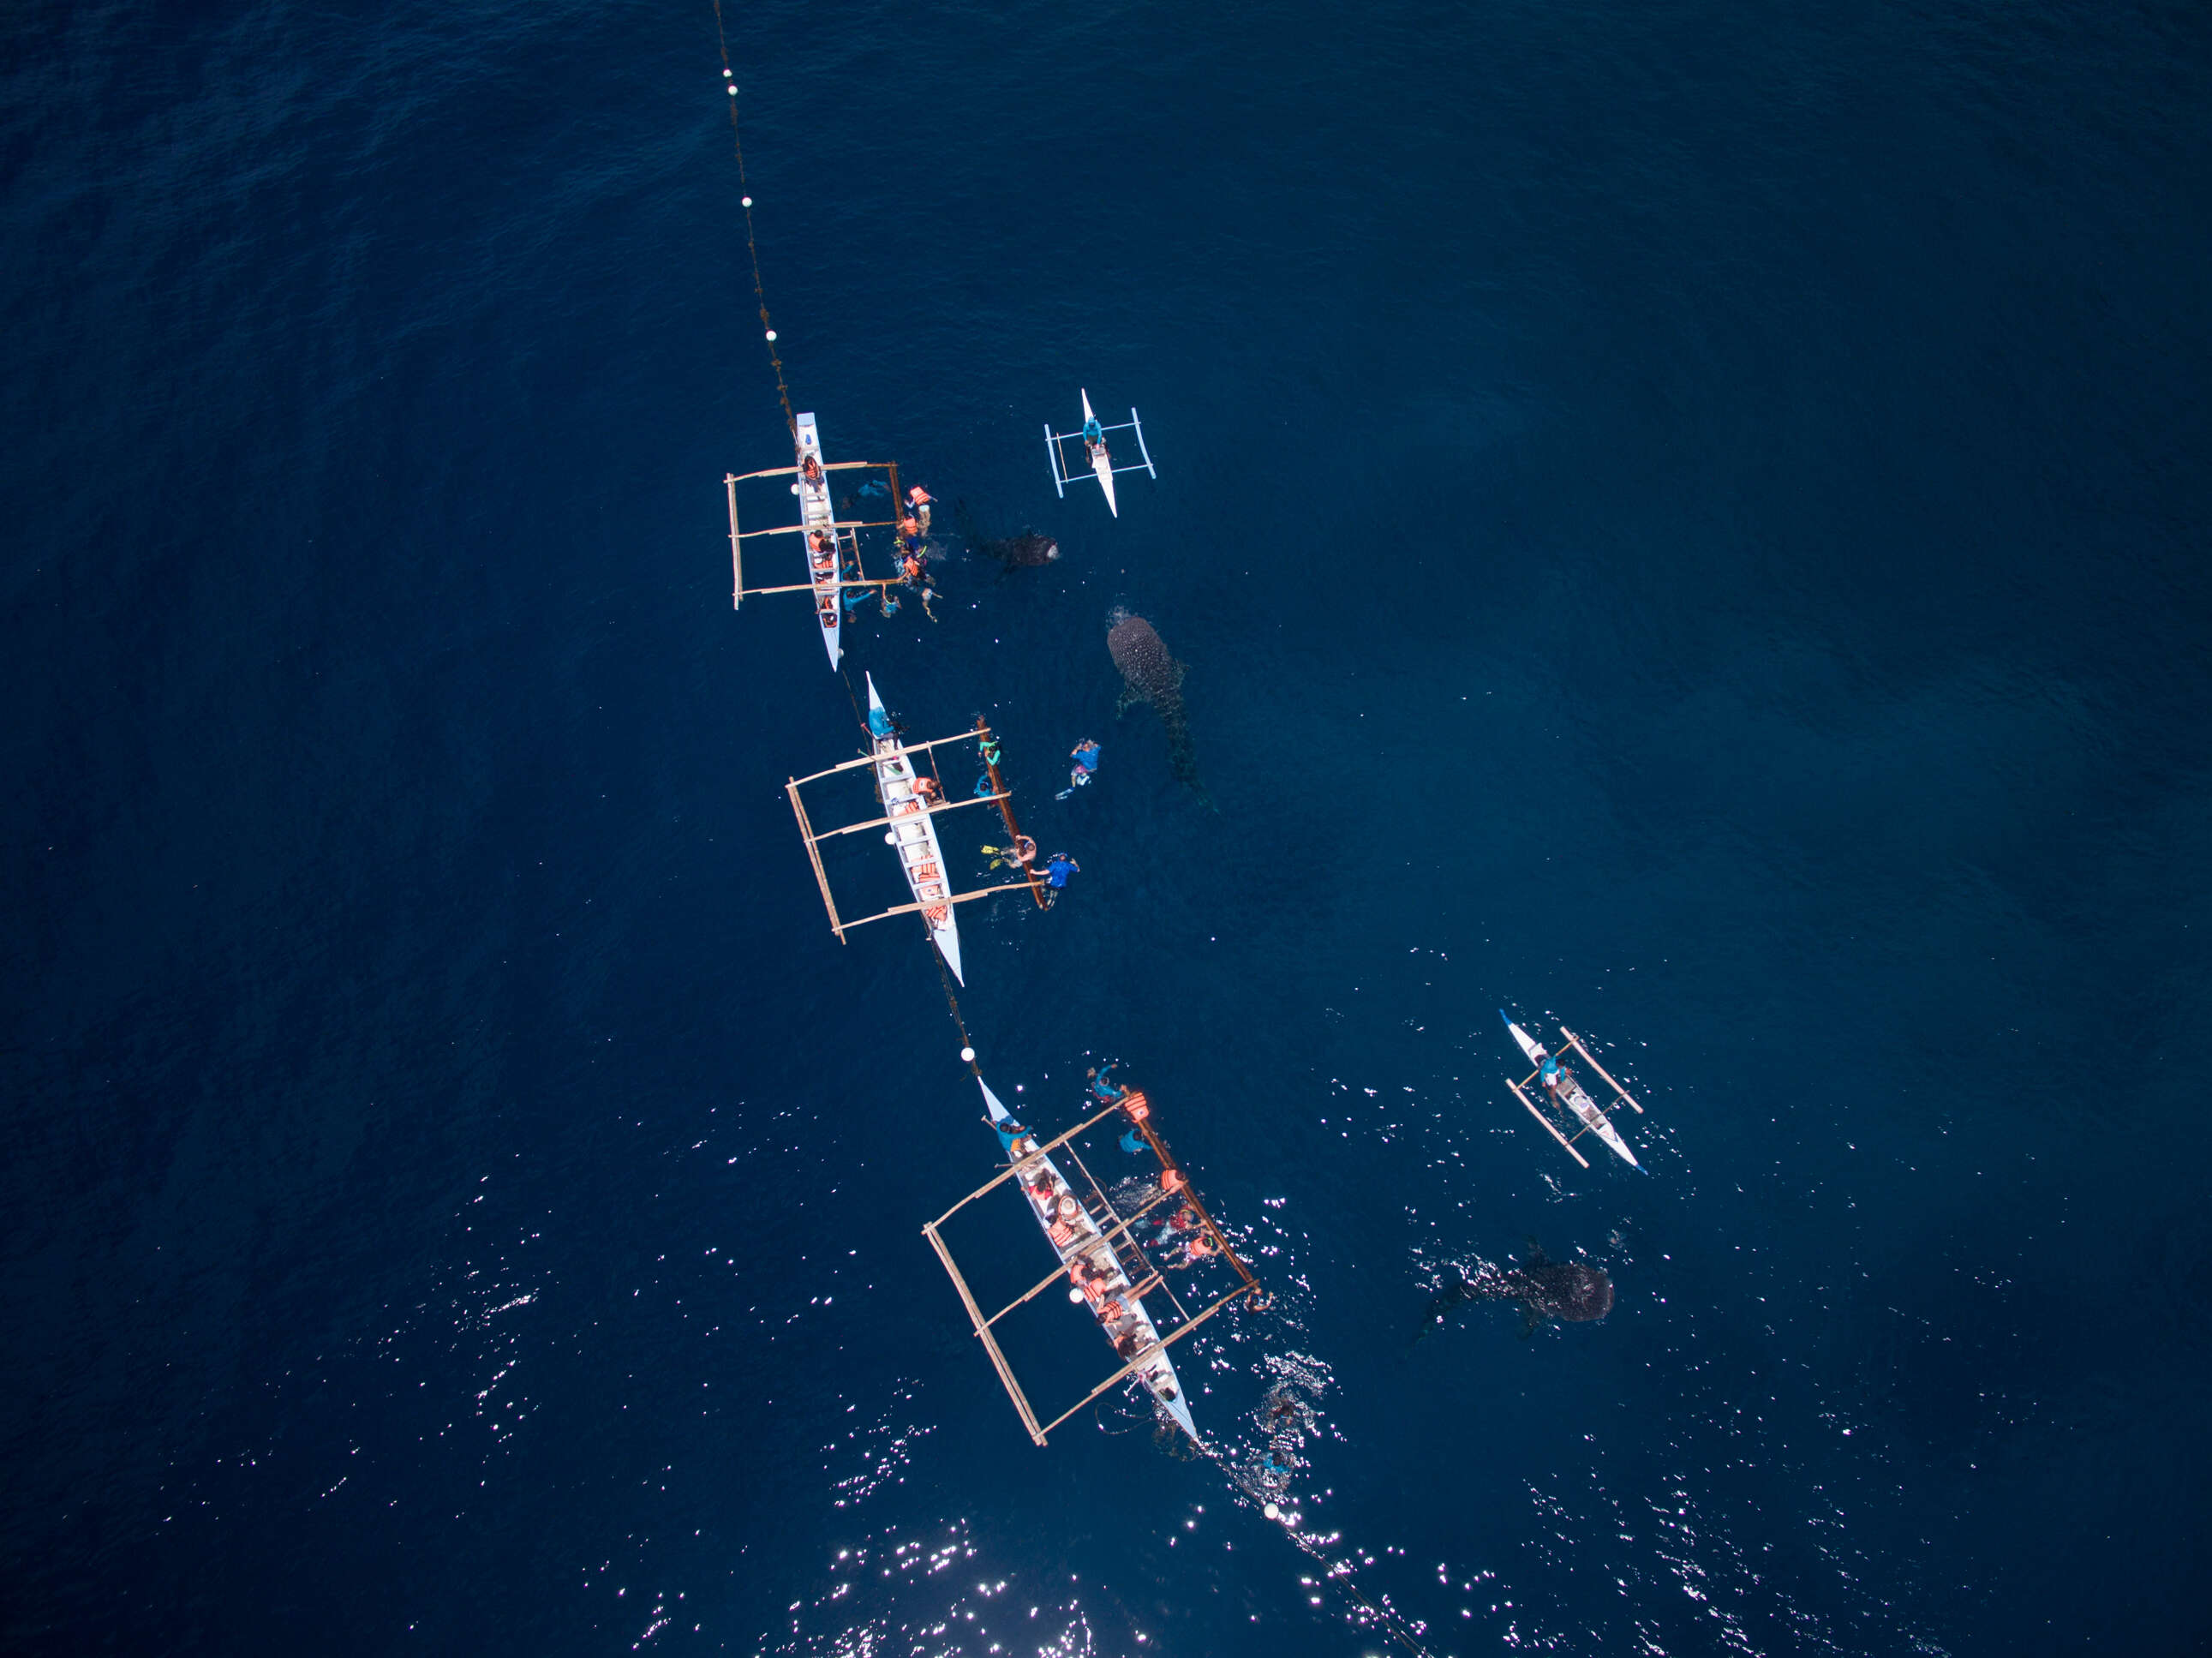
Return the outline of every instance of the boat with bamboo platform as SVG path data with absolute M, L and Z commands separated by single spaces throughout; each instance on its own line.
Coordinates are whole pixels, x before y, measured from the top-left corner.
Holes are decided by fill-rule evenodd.
M 793 429 L 795 453 L 793 465 L 740 475 L 725 474 L 733 569 L 733 608 L 741 608 L 744 598 L 795 592 L 808 592 L 813 596 L 816 621 L 834 671 L 840 665 L 846 590 L 884 590 L 898 578 L 868 578 L 861 563 L 860 531 L 896 527 L 896 520 L 838 519 L 830 491 L 830 472 L 879 470 L 888 474 L 888 493 L 894 504 L 899 498 L 897 463 L 827 462 L 823 457 L 817 416 L 811 412 L 796 415 Z M 805 581 L 747 589 L 744 583 L 743 543 L 750 538 L 776 535 L 799 536 Z M 752 480 L 788 477 L 800 510 L 797 523 L 748 531 L 740 530 L 738 485 Z
M 1012 809 L 1011 793 L 999 768 L 995 739 L 988 725 L 980 718 L 972 730 L 919 744 L 906 741 L 890 716 L 871 676 L 866 676 L 868 749 L 864 756 L 787 783 L 787 790 L 833 931 L 842 944 L 849 929 L 896 915 L 919 914 L 954 981 L 964 985 L 955 906 L 1001 892 L 1026 890 L 1040 909 L 1050 908 L 1049 890 L 1035 869 L 1023 866 L 1022 878 L 963 892 L 956 891 L 933 822 L 940 813 L 976 805 L 996 805 L 1011 839 L 1021 839 Z M 896 853 L 913 902 L 851 920 L 841 916 L 820 850 L 823 842 L 868 829 L 878 829 Z M 805 786 L 865 767 L 872 773 L 882 814 L 823 831 L 815 830 L 803 793 Z M 977 744 L 988 791 L 951 799 L 936 768 L 935 752 L 943 747 L 972 742 Z M 918 762 L 927 760 L 926 776 Z
M 1517 1084 L 1508 1078 L 1508 1086 L 1531 1114 L 1586 1169 L 1589 1164 L 1573 1143 L 1585 1133 L 1593 1133 L 1619 1157 L 1640 1171 L 1642 1166 L 1604 1111 L 1583 1087 L 1578 1078 L 1501 1009 L 1510 1035 L 1536 1068 Z M 1561 1026 L 1563 1041 L 1611 1088 L 1619 1100 L 1642 1115 L 1643 1108 L 1607 1072 L 1574 1033 Z M 1572 1134 L 1563 1133 L 1553 1118 L 1539 1108 L 1531 1096 L 1531 1089 L 1542 1094 L 1563 1117 L 1566 1112 L 1583 1126 Z
M 988 1124 L 999 1139 L 1009 1167 L 921 1229 L 950 1275 L 974 1327 L 1034 1444 L 1046 1446 L 1049 1433 L 1115 1387 L 1136 1381 L 1192 1442 L 1204 1448 L 1167 1349 L 1240 1298 L 1256 1309 L 1267 1305 L 1261 1285 L 1212 1218 L 1152 1126 L 1149 1103 L 1140 1091 L 1100 1085 L 1100 1092 L 1113 1096 L 1102 1110 L 1042 1145 L 978 1074 Z M 1002 1320 L 1043 1292 L 1063 1284 L 1070 1302 L 1085 1306 L 1121 1361 L 1121 1366 L 1051 1421 L 1041 1423 L 994 1332 Z M 946 1223 L 975 1199 L 1012 1181 L 1058 1257 L 1057 1268 L 987 1318 L 943 1235 Z M 1160 1161 L 1160 1181 L 1131 1212 L 1122 1214 L 1084 1163 L 1075 1141 L 1104 1121 L 1118 1114 L 1128 1124 L 1128 1145 L 1152 1151 Z M 1218 1261 L 1232 1269 L 1239 1282 L 1194 1314 L 1185 1307 L 1147 1252 L 1139 1226 L 1163 1207 L 1170 1210 L 1166 1223 L 1156 1222 L 1155 1249 L 1167 1247 L 1160 1239 L 1178 1241 L 1185 1265 Z M 1157 1291 L 1174 1309 L 1176 1322 L 1164 1332 L 1144 1301 Z M 1063 1172 L 1055 1153 L 1063 1153 L 1081 1184 Z

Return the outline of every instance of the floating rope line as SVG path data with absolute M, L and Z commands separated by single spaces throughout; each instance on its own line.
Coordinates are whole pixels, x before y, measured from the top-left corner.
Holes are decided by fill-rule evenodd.
M 738 167 L 748 244 L 759 315 L 787 424 L 795 440 L 795 418 L 784 370 L 776 345 L 777 337 L 766 304 L 752 213 L 753 203 L 747 183 L 738 124 L 738 90 L 730 59 L 720 0 L 712 0 L 728 97 L 734 151 Z
M 1433 1655 L 1416 1638 L 1404 1618 L 1383 1609 L 1365 1596 L 1351 1580 L 1349 1563 L 1332 1563 L 1319 1546 L 1297 1530 L 1287 1515 L 1279 1520 L 1268 1515 L 1271 1522 L 1322 1570 L 1322 1583 L 1336 1588 L 1365 1611 L 1375 1625 L 1419 1658 L 1433 1658 Z M 1201 1447 L 1206 1456 L 1215 1463 L 1231 1486 L 1261 1507 L 1264 1515 L 1268 1509 L 1279 1506 L 1263 1491 L 1255 1490 L 1229 1464 L 1225 1457 L 1213 1447 Z
M 975 1051 L 961 1012 L 942 955 L 932 942 L 931 954 L 936 963 L 950 1013 L 961 1035 L 963 1060 L 974 1077 L 980 1081 L 981 1078 L 981 1067 L 975 1056 Z

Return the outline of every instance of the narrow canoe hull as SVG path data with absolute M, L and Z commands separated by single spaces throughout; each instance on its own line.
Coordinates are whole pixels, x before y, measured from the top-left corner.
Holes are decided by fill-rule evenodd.
M 842 583 L 839 570 L 833 510 L 825 472 L 819 484 L 808 484 L 802 475 L 793 486 L 800 503 L 801 521 L 800 550 L 814 592 L 817 623 L 833 671 L 842 660 Z M 805 412 L 795 418 L 796 465 L 803 469 L 809 458 L 822 465 L 823 458 L 815 415 Z M 810 549 L 811 533 L 819 528 L 829 537 L 831 550 L 827 572 L 819 568 Z
M 878 730 L 890 732 L 888 714 L 870 676 L 866 676 L 875 773 L 886 817 L 890 824 L 885 837 L 897 853 L 915 902 L 924 906 L 923 919 L 954 980 L 964 987 L 956 914 L 951 900 L 953 886 L 931 817 L 915 791 L 916 775 L 912 758 L 894 735 L 872 735 Z
M 1017 1122 L 988 1086 L 978 1078 L 990 1120 L 1009 1162 L 1028 1171 L 1018 1186 L 1064 1266 L 1082 1259 L 1108 1268 L 1114 1276 L 1106 1297 L 1121 1299 L 1126 1309 L 1121 1318 L 1101 1327 L 1110 1342 L 1133 1335 L 1139 1358 L 1150 1349 L 1152 1357 L 1134 1375 L 1195 1444 L 1200 1442 L 1185 1394 L 1153 1323 L 1139 1297 L 1127 1292 L 1131 1286 L 1103 1232 L 1048 1156 L 1015 1151 Z M 1059 1222 L 1067 1233 L 1064 1240 L 1053 1236 L 1056 1215 L 1045 1210 L 1029 1187 L 1048 1181 L 1054 1206 L 1063 1196 L 1073 1201 L 1074 1215 Z
M 1100 483 L 1110 513 L 1118 519 L 1118 509 L 1113 480 L 1114 471 L 1110 453 L 1101 452 L 1091 455 L 1091 462 L 1094 473 Z M 1087 390 L 1080 392 L 1085 428 L 1096 418 L 1087 399 Z M 1101 450 L 1105 449 L 1102 439 Z

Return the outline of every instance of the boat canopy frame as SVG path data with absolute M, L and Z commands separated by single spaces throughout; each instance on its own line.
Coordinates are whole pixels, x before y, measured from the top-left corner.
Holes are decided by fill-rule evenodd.
M 817 592 L 818 586 L 811 581 L 747 588 L 744 584 L 742 565 L 743 541 L 766 536 L 799 535 L 811 528 L 826 528 L 841 539 L 838 552 L 841 558 L 848 555 L 861 574 L 858 579 L 839 578 L 839 586 L 883 588 L 900 584 L 902 578 L 866 578 L 860 559 L 858 532 L 864 529 L 896 528 L 900 519 L 895 517 L 883 520 L 832 520 L 827 525 L 808 525 L 803 522 L 747 531 L 740 528 L 737 486 L 742 483 L 773 477 L 798 477 L 800 468 L 795 465 L 742 474 L 726 474 L 725 480 L 733 569 L 733 609 L 741 609 L 743 598 L 788 592 Z M 886 471 L 894 511 L 900 499 L 897 462 L 820 462 L 821 471 L 869 470 Z
M 902 904 L 855 920 L 840 915 L 818 848 L 823 842 L 866 829 L 890 829 L 920 815 L 931 817 L 980 805 L 996 804 L 1011 841 L 1022 838 L 1011 805 L 1011 793 L 996 761 L 983 750 L 993 733 L 987 721 L 980 718 L 972 730 L 921 743 L 898 742 L 901 751 L 909 756 L 927 754 L 938 784 L 939 802 L 894 820 L 887 813 L 825 830 L 815 829 L 801 793 L 805 786 L 836 775 L 878 766 L 888 756 L 872 752 L 805 776 L 788 779 L 786 788 L 833 932 L 842 944 L 850 929 L 902 914 L 920 913 L 938 902 L 957 904 L 1008 891 L 1027 890 L 1042 910 L 1052 906 L 1042 875 L 1032 866 L 1024 868 L 1024 879 L 981 888 L 927 904 L 918 902 Z M 935 752 L 939 747 L 975 741 L 993 793 L 957 799 L 948 799 L 936 765 Z
M 1030 1150 L 921 1229 L 948 1275 L 1024 1428 L 1036 1447 L 1046 1447 L 1049 1433 L 1149 1364 L 1158 1356 L 1240 1298 L 1257 1312 L 1271 1304 L 1261 1284 L 1222 1231 L 1151 1122 L 1149 1111 L 1133 1116 L 1125 1102 L 1133 1090 L 1049 1141 Z M 1041 1422 L 993 1332 L 999 1321 L 1049 1288 L 1068 1280 L 1062 1264 L 989 1316 L 985 1315 L 943 1236 L 945 1224 L 970 1204 L 1018 1177 L 1033 1173 L 1042 1159 L 1063 1148 L 1089 1187 L 1092 1218 L 1132 1284 L 1129 1294 L 1139 1297 L 1162 1290 L 1176 1313 L 1177 1323 L 1153 1345 L 1146 1346 L 1049 1422 Z M 1190 1313 L 1145 1253 L 1132 1230 L 1145 1216 L 1171 1200 L 1190 1206 L 1218 1257 L 1237 1273 L 1239 1282 L 1195 1312 Z M 1127 1217 L 1117 1211 L 1073 1142 L 1116 1114 L 1130 1121 L 1166 1170 L 1181 1175 L 1181 1188 L 1170 1191 L 1164 1179 L 1159 1193 Z
M 1588 1169 L 1590 1164 L 1573 1144 L 1585 1134 L 1596 1133 L 1601 1123 L 1610 1127 L 1610 1120 L 1602 1108 L 1597 1108 L 1598 1123 L 1575 1123 L 1576 1133 L 1566 1135 L 1534 1102 L 1530 1093 L 1541 1072 L 1540 1065 L 1517 1083 L 1509 1078 L 1506 1084 L 1528 1111 L 1580 1165 Z M 1560 1035 L 1618 1097 L 1641 1115 L 1643 1108 L 1605 1069 L 1576 1035 L 1562 1024 Z M 1540 1095 L 1540 1088 L 1532 1090 Z
M 1095 469 L 1087 464 L 1078 471 L 1069 471 L 1063 446 L 1066 441 L 1081 440 L 1083 433 L 1055 433 L 1048 422 L 1043 426 L 1056 494 L 1063 500 L 1066 483 L 1097 477 Z M 1100 427 L 1102 434 L 1127 429 L 1135 431 L 1142 460 L 1139 463 L 1109 468 L 1115 474 L 1143 471 L 1157 482 L 1157 471 L 1149 456 L 1136 410 L 1132 406 L 1130 422 Z

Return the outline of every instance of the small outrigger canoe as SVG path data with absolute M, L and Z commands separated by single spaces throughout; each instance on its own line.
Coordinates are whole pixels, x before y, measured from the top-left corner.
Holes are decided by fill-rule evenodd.
M 1085 1281 L 1070 1297 L 1084 1298 L 1115 1351 L 1139 1363 L 1133 1374 L 1194 1442 L 1200 1442 L 1188 1405 L 1170 1360 L 1116 1249 L 1048 1156 L 1036 1152 L 1035 1142 L 979 1076 L 991 1124 L 1010 1163 L 1021 1171 L 1017 1182 L 1063 1266 L 1074 1270 L 1081 1262 Z
M 801 510 L 801 550 L 813 588 L 817 620 L 833 670 L 840 664 L 842 607 L 839 546 L 826 473 L 821 471 L 823 459 L 815 415 L 804 412 L 796 417 L 795 430 L 798 477 L 793 487 L 799 498 Z M 808 482 L 804 470 L 810 458 L 817 465 L 817 481 Z M 826 544 L 826 555 L 815 545 L 818 535 Z
M 1582 1086 L 1571 1071 L 1558 1067 L 1559 1085 L 1546 1091 L 1584 1125 L 1583 1132 L 1595 1133 L 1604 1144 L 1632 1167 L 1641 1168 L 1637 1158 L 1601 1109 Z M 1550 1056 L 1546 1049 L 1500 1009 L 1500 1013 L 1512 1038 L 1538 1071 L 1527 1081 L 1542 1090 L 1541 1073 Z M 1565 1042 L 1606 1080 L 1620 1097 L 1640 1113 L 1641 1108 L 1602 1070 L 1571 1032 L 1561 1028 Z M 1562 1136 L 1522 1091 L 1522 1084 L 1509 1084 L 1521 1101 L 1573 1155 L 1583 1161 L 1567 1137 Z
M 890 826 L 884 838 L 898 853 L 906 879 L 932 936 L 955 981 L 963 984 L 959 938 L 951 899 L 952 892 L 929 808 L 916 789 L 917 776 L 912 757 L 900 742 L 872 678 L 867 675 L 868 726 L 879 793 Z

